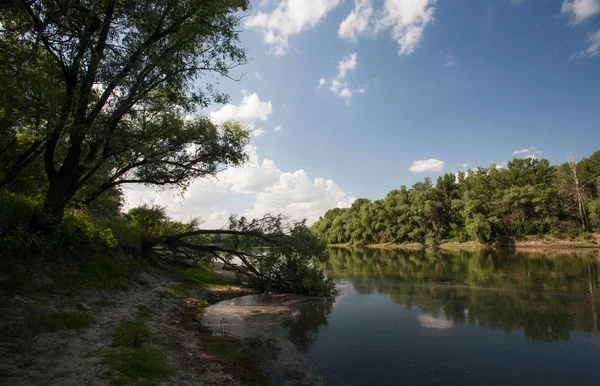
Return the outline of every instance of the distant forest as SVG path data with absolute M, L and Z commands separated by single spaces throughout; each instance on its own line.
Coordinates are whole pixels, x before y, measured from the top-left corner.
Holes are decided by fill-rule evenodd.
M 435 244 L 445 240 L 464 242 L 473 240 L 485 243 L 518 239 L 528 236 L 549 236 L 562 239 L 572 239 L 589 236 L 593 232 L 600 232 L 600 151 L 596 151 L 589 157 L 577 162 L 571 159 L 560 165 L 552 165 L 545 159 L 513 159 L 504 167 L 492 165 L 454 174 L 447 173 L 439 177 L 435 183 L 428 177 L 408 188 L 404 186 L 389 192 L 385 198 L 379 200 L 357 199 L 350 208 L 335 208 L 330 210 L 312 226 L 313 233 L 329 243 L 373 244 L 382 243 L 406 243 L 415 242 Z

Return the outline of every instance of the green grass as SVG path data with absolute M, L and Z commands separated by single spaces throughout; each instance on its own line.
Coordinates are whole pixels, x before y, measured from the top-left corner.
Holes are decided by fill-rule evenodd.
M 156 385 L 170 375 L 174 373 L 174 370 L 170 368 L 161 354 L 147 350 L 124 349 L 119 351 L 108 354 L 108 362 L 111 369 L 118 371 L 118 375 L 113 377 L 113 382 L 118 385 Z
M 120 322 L 115 331 L 114 336 L 114 344 L 121 347 L 136 349 L 140 349 L 152 336 L 152 332 L 144 320 L 136 319 L 128 319 Z
M 213 271 L 206 269 L 189 268 L 181 272 L 175 279 L 181 282 L 188 284 L 202 285 L 219 284 L 225 284 L 231 282 L 226 279 L 220 275 Z
M 30 312 L 23 318 L 18 319 L 8 323 L 0 333 L 1 337 L 12 340 L 28 340 L 43 332 L 54 332 L 62 330 L 89 328 L 92 324 L 92 319 L 90 315 L 81 313 L 59 311 L 61 312 L 39 313 Z
M 107 307 L 112 305 L 112 303 L 107 299 L 100 299 L 95 301 L 91 304 L 93 304 L 97 306 L 102 308 Z
M 137 319 L 129 319 L 121 321 L 115 330 L 113 338 L 113 343 L 121 349 L 108 354 L 108 363 L 113 375 L 113 383 L 119 385 L 157 385 L 160 381 L 164 379 L 174 372 L 168 365 L 162 355 L 146 348 L 148 342 L 151 338 L 153 334 L 144 320 L 138 317 Z M 138 316 L 140 312 L 148 312 L 148 307 L 141 304 L 138 308 Z
M 89 328 L 92 323 L 92 319 L 90 315 L 76 312 L 51 312 L 53 313 L 44 314 L 35 318 L 35 323 L 40 331 L 55 331 L 67 329 L 76 329 Z
M 144 319 L 148 318 L 150 315 L 151 309 L 148 305 L 142 304 L 138 306 L 138 309 L 136 315 L 137 318 Z
M 126 282 L 136 276 L 142 269 L 145 263 L 143 261 L 124 256 L 116 252 L 110 252 L 82 258 L 77 258 L 46 256 L 34 256 L 21 259 L 0 259 L 0 291 L 10 294 L 24 294 L 32 292 L 41 292 L 47 294 L 71 295 L 86 291 L 113 289 L 124 290 L 128 289 Z

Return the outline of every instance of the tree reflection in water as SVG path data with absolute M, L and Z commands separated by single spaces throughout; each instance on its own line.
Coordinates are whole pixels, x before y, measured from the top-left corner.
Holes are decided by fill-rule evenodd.
M 596 332 L 598 327 L 597 314 L 599 300 L 597 294 L 599 278 L 598 251 L 564 252 L 557 251 L 530 253 L 507 250 L 454 251 L 444 250 L 392 250 L 331 248 L 328 271 L 332 278 L 349 280 L 359 293 L 371 293 L 375 291 L 386 295 L 396 303 L 409 308 L 415 306 L 433 318 L 445 317 L 451 323 L 465 323 L 487 329 L 509 332 L 515 328 L 522 328 L 527 338 L 537 341 L 569 340 L 569 330 Z M 297 341 L 308 342 L 299 345 L 305 352 L 315 337 L 320 325 L 326 325 L 331 304 L 322 303 L 318 306 L 308 304 L 300 312 L 304 317 L 298 319 L 290 330 Z

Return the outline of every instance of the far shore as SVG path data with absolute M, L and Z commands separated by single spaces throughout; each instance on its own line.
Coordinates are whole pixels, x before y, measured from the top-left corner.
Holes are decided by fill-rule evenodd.
M 425 248 L 432 249 L 529 249 L 600 249 L 600 236 L 596 236 L 594 241 L 549 240 L 535 239 L 528 239 L 516 241 L 512 243 L 502 243 L 487 244 L 476 242 L 464 242 L 444 241 L 439 244 L 405 243 L 360 244 L 341 243 L 339 244 L 329 244 L 329 247 L 342 248 L 366 248 L 389 249 L 421 249 Z

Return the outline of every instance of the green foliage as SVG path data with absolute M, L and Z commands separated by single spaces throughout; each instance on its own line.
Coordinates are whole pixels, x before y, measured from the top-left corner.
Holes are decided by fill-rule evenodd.
M 36 317 L 38 326 L 41 331 L 56 331 L 66 329 L 74 329 L 89 328 L 92 323 L 92 319 L 90 315 L 81 313 L 71 312 L 51 312 L 53 313 L 43 314 L 37 317 Z
M 61 222 L 66 207 L 74 202 L 88 204 L 102 196 L 112 207 L 119 206 L 118 187 L 124 184 L 138 183 L 185 188 L 193 179 L 216 174 L 224 165 L 238 166 L 248 159 L 243 150 L 249 139 L 249 132 L 238 124 L 230 122 L 217 124 L 204 117 L 191 120 L 184 118 L 214 102 L 223 103 L 228 99 L 211 84 L 211 75 L 228 76 L 230 70 L 247 62 L 246 53 L 239 45 L 240 12 L 250 7 L 247 0 L 213 0 L 197 2 L 164 2 L 155 0 L 106 2 L 84 2 L 72 7 L 53 0 L 42 0 L 34 3 L 11 1 L 0 7 L 0 23 L 3 27 L 0 42 L 0 83 L 3 87 L 0 103 L 0 188 L 41 195 L 44 209 L 55 222 Z M 93 209 L 103 211 L 102 205 Z
M 148 312 L 147 306 L 141 305 L 138 309 L 138 318 L 122 320 L 115 330 L 113 338 L 114 345 L 119 347 L 119 350 L 109 353 L 108 358 L 108 362 L 112 371 L 119 372 L 113 375 L 114 384 L 131 385 L 156 385 L 159 381 L 163 380 L 174 372 L 165 361 L 162 355 L 147 348 L 148 343 L 153 334 L 143 318 Z
M 206 269 L 202 269 L 190 268 L 181 272 L 175 279 L 181 282 L 188 284 L 202 285 L 217 284 L 221 284 L 228 283 L 228 281 L 220 275 L 213 271 Z
M 590 231 L 600 231 L 600 150 L 577 164 L 571 161 L 559 166 L 551 166 L 546 159 L 514 159 L 504 168 L 494 166 L 440 176 L 435 184 L 428 178 L 409 189 L 403 186 L 397 190 L 393 190 L 382 200 L 357 199 L 349 209 L 331 209 L 312 226 L 313 234 L 328 243 L 372 244 L 385 243 L 411 243 L 438 244 L 443 240 L 466 241 L 473 240 L 484 243 L 535 236 L 540 237 L 550 234 L 557 238 L 577 238 Z
M 222 256 L 222 260 L 229 261 L 235 256 L 243 260 L 243 264 L 246 268 L 244 278 L 250 281 L 250 285 L 261 290 L 269 290 L 302 294 L 313 296 L 331 296 L 335 291 L 335 285 L 324 273 L 317 264 L 327 259 L 324 243 L 315 237 L 311 232 L 305 221 L 296 222 L 290 220 L 284 216 L 266 216 L 261 219 L 249 220 L 243 217 L 230 219 L 229 231 L 236 233 L 231 235 L 224 242 L 224 251 L 245 251 Z
M 152 336 L 152 332 L 149 328 L 144 320 L 140 319 L 128 319 L 120 322 L 115 331 L 114 336 L 114 344 L 121 347 L 136 349 L 141 348 L 148 340 Z
M 114 379 L 115 384 L 120 385 L 157 385 L 160 381 L 165 379 L 175 372 L 166 362 L 163 356 L 159 353 L 148 350 L 125 349 L 117 352 L 113 352 L 108 355 L 108 362 L 112 370 L 118 371 L 118 375 Z
M 12 340 L 30 340 L 40 333 L 45 332 L 55 332 L 70 329 L 82 329 L 91 327 L 92 323 L 92 316 L 83 313 L 62 311 L 54 312 L 44 312 L 29 310 L 23 318 L 10 318 L 13 320 L 4 326 L 4 330 L 0 333 L 0 337 Z

